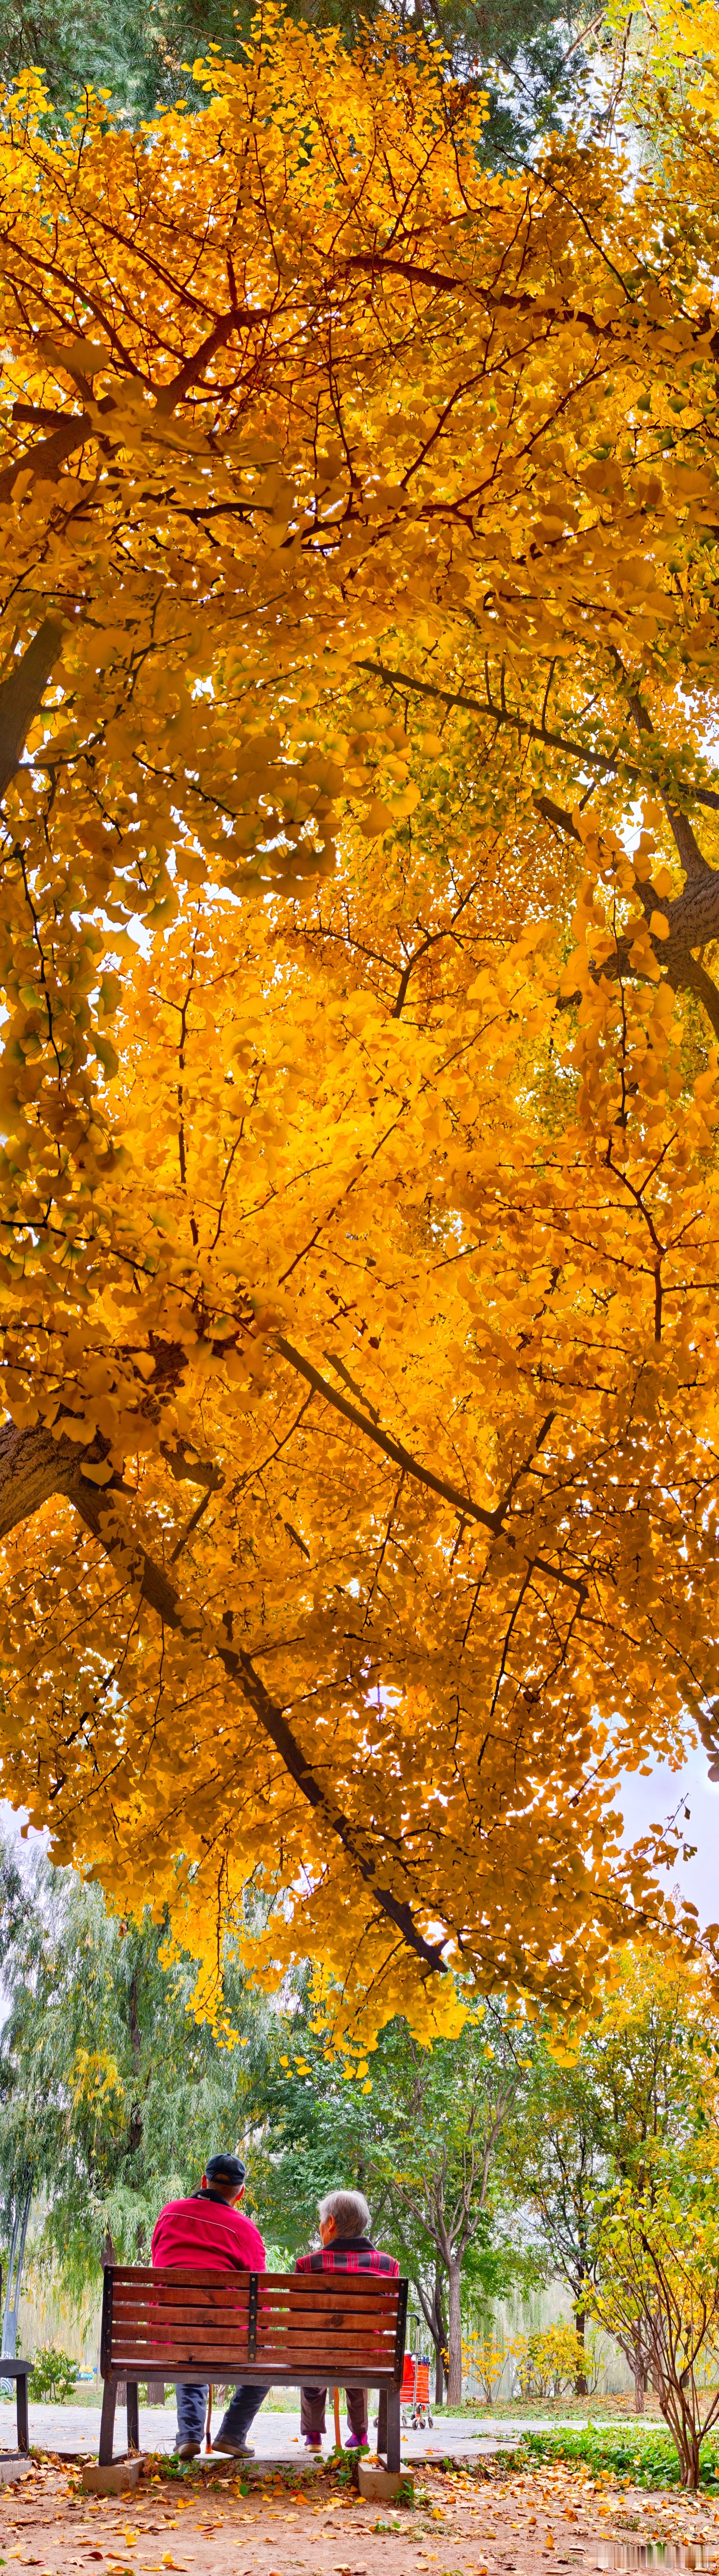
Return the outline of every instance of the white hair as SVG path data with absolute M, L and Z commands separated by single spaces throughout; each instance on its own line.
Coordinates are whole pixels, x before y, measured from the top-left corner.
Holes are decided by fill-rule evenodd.
M 336 2190 L 323 2197 L 318 2206 L 320 2223 L 324 2224 L 331 2216 L 335 2218 L 337 2236 L 353 2236 L 368 2233 L 370 2222 L 369 2207 L 363 2194 L 356 2191 Z

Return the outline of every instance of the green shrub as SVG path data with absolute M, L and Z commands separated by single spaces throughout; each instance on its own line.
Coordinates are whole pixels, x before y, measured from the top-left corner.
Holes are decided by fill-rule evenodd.
M 32 2376 L 30 2383 L 30 2394 L 37 2401 L 48 2398 L 53 2402 L 65 2402 L 75 2389 L 78 2363 L 60 2348 L 52 2346 L 38 2348 L 33 2359 Z
M 679 2462 L 673 2438 L 664 2427 L 596 2426 L 590 2422 L 586 2427 L 568 2427 L 545 2432 L 528 2431 L 522 2436 L 521 2452 L 535 2462 L 560 2460 L 585 2464 L 595 2475 L 610 2474 L 631 2479 L 634 2485 L 648 2487 L 669 2487 L 679 2483 Z M 719 2440 L 711 2435 L 703 2445 L 701 2456 L 701 2485 L 710 2489 L 719 2489 Z

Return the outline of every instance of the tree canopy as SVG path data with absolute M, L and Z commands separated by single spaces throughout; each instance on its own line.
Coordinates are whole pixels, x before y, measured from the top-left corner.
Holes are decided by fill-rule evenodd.
M 660 165 L 632 187 L 610 154 L 554 139 L 534 169 L 504 178 L 481 169 L 484 108 L 423 46 L 357 50 L 268 18 L 245 60 L 212 63 L 202 115 L 167 112 L 135 137 L 88 99 L 64 138 L 46 134 L 41 85 L 27 74 L 6 102 L 0 148 L 3 375 L 0 980 L 7 1007 L 0 1081 L 2 1252 L 3 1788 L 129 1913 L 150 1898 L 200 1960 L 203 2010 L 248 1877 L 276 1896 L 254 1971 L 274 1979 L 293 1956 L 322 1958 L 369 2028 L 405 2010 L 420 2033 L 457 2025 L 455 1968 L 567 2007 L 588 1996 L 610 1944 L 659 1920 L 652 1845 L 624 1854 L 614 1791 L 620 1765 L 681 1756 L 689 1717 L 715 1748 L 717 1095 L 716 652 L 716 123 L 702 98 L 668 113 Z

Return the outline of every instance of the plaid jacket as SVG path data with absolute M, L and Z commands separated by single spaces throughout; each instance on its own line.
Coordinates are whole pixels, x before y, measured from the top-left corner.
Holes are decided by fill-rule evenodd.
M 387 2253 L 373 2248 L 363 2236 L 348 2238 L 336 2237 L 329 2247 L 321 2247 L 310 2254 L 297 2259 L 295 2270 L 325 2271 L 368 2272 L 399 2277 L 399 2263 Z

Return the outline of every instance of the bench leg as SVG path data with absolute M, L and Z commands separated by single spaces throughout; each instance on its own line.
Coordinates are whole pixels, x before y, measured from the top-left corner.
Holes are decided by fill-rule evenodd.
M 138 2383 L 128 2381 L 126 2402 L 127 2408 L 127 2441 L 128 2453 L 132 2451 L 139 2452 L 139 2420 Z
M 104 2382 L 98 2454 L 98 2465 L 110 2465 L 113 2457 L 114 2428 L 116 2401 L 116 2382 L 108 2379 Z
M 16 2409 L 18 2448 L 21 2453 L 27 2454 L 29 2450 L 27 2379 L 25 2375 L 17 2378 L 16 2385 Z
M 377 2437 L 377 2449 L 379 2457 L 383 2457 L 386 2451 L 387 2437 L 387 2388 L 382 2388 L 379 2393 L 378 2408 Z
M 385 2392 L 387 2432 L 386 2441 L 386 2463 L 388 2471 L 398 2473 L 400 2469 L 401 2454 L 400 2401 L 399 2391 L 389 2390 Z

